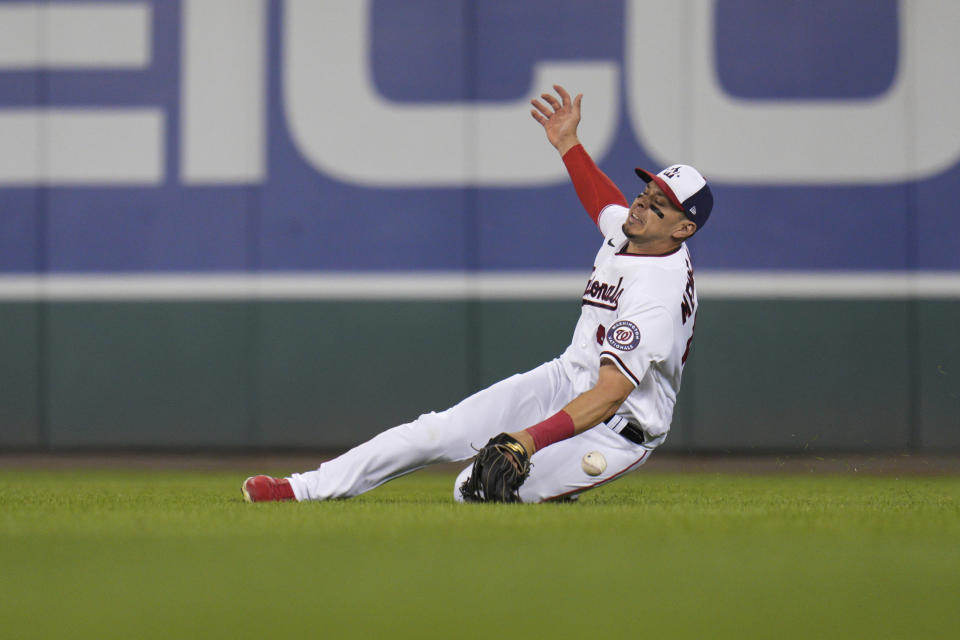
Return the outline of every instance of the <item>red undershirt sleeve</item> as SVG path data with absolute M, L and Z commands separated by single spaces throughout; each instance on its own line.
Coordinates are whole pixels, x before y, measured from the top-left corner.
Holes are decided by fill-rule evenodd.
M 582 145 L 577 145 L 566 152 L 562 158 L 569 174 L 579 199 L 594 222 L 598 223 L 600 213 L 607 205 L 614 204 L 628 206 L 627 201 L 624 196 L 606 174 L 599 169 Z

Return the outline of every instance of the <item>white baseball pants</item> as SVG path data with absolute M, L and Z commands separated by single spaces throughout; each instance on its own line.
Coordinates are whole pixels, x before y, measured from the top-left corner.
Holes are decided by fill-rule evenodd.
M 321 500 L 352 497 L 370 490 L 390 480 L 432 464 L 470 459 L 492 437 L 501 432 L 517 431 L 537 423 L 559 411 L 577 395 L 559 360 L 553 360 L 525 373 L 512 376 L 472 395 L 446 411 L 421 415 L 414 421 L 389 429 L 312 471 L 293 475 L 289 479 L 297 500 Z M 530 476 L 520 488 L 522 502 L 538 502 L 565 497 L 570 497 L 620 477 L 642 465 L 648 458 L 653 449 L 632 442 L 602 424 L 574 437 L 548 446 L 532 455 Z M 581 468 L 581 458 L 590 451 L 601 452 L 607 461 L 607 469 L 598 476 L 589 476 Z M 468 467 L 457 478 L 454 488 L 454 499 L 462 501 L 459 489 L 472 467 Z

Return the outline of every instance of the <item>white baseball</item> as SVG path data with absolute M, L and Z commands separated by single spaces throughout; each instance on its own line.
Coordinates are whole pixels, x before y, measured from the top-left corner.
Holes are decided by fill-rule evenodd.
M 581 461 L 581 466 L 584 472 L 591 476 L 597 476 L 604 472 L 607 466 L 606 460 L 602 453 L 597 451 L 591 451 L 584 455 Z

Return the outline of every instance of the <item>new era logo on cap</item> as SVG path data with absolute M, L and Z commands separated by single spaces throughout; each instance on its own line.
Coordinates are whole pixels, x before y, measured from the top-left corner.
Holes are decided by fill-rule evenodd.
M 637 175 L 647 182 L 654 181 L 667 196 L 675 206 L 684 212 L 687 218 L 696 223 L 698 230 L 702 228 L 711 212 L 713 203 L 712 193 L 704 177 L 694 168 L 690 166 L 677 164 L 666 168 L 655 175 L 645 170 L 639 168 L 635 169 Z

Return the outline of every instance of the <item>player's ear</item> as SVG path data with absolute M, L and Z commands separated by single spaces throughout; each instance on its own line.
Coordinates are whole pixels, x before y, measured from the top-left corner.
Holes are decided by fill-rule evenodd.
M 684 219 L 677 226 L 672 234 L 674 238 L 679 241 L 683 241 L 691 237 L 697 231 L 697 225 L 692 221 Z

